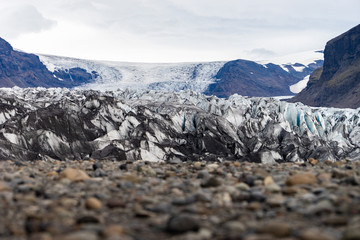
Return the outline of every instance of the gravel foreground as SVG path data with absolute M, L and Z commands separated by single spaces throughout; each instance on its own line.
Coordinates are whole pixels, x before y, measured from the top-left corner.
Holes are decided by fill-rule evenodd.
M 351 240 L 360 239 L 360 162 L 341 161 L 333 163 L 329 161 L 322 163 L 310 158 L 306 163 L 287 163 L 268 165 L 245 162 L 224 162 L 220 163 L 202 162 L 167 163 L 94 161 L 35 161 L 31 162 L 5 161 L 0 162 L 0 239 L 73 240 L 120 239 L 124 240 L 141 239 L 234 239 L 257 240 L 279 239 L 326 240 L 336 239 Z

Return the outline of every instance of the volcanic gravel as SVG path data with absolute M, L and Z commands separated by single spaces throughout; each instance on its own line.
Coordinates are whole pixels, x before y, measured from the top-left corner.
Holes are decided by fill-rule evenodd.
M 16 161 L 0 161 L 0 239 L 69 240 L 130 239 L 238 239 L 253 240 L 282 239 L 323 240 L 340 239 L 349 240 L 360 239 L 360 162 L 341 161 L 337 162 L 321 162 L 310 158 L 307 163 L 285 163 L 268 165 L 256 163 L 232 161 L 214 162 L 188 162 L 170 163 L 135 161 L 100 161 L 90 160 L 68 161 L 57 161 L 53 160 L 24 162 Z

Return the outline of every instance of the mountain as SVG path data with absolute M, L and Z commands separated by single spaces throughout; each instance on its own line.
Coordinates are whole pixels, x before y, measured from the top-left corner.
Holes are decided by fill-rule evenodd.
M 312 59 L 312 62 L 303 64 L 296 62 L 293 64 L 273 64 L 275 63 L 260 64 L 256 62 L 245 60 L 241 60 L 231 61 L 227 63 L 220 69 L 215 77 L 217 81 L 209 86 L 205 93 L 209 95 L 215 95 L 221 97 L 227 97 L 236 93 L 245 96 L 256 96 L 260 97 L 283 96 L 292 95 L 297 92 L 289 87 L 301 81 L 306 77 L 314 70 L 322 65 L 323 61 Z
M 0 87 L 57 87 L 108 90 L 129 88 L 134 89 L 149 89 L 165 91 L 171 91 L 190 90 L 221 97 L 227 97 L 235 93 L 247 96 L 275 96 L 292 95 L 306 84 L 306 77 L 316 68 L 322 65 L 322 53 L 318 52 L 305 53 L 308 57 L 306 62 L 284 59 L 275 63 L 271 61 L 256 62 L 245 60 L 239 60 L 227 62 L 177 63 L 139 63 L 117 62 L 84 60 L 64 57 L 44 55 L 36 55 L 14 50 L 8 42 L 0 38 Z
M 329 41 L 326 45 L 324 53 L 324 63 L 323 67 L 316 70 L 311 76 L 307 87 L 295 97 L 289 101 L 294 102 L 301 102 L 308 105 L 315 106 L 321 106 L 345 108 L 356 108 L 360 107 L 360 24 L 341 35 Z
M 67 74 L 67 76 L 57 71 L 53 73 L 49 71 L 43 63 L 42 63 L 37 55 L 25 53 L 23 52 L 14 50 L 12 46 L 2 38 L 0 38 L 0 87 L 13 87 L 15 86 L 22 87 L 72 87 L 81 85 L 84 81 L 84 79 L 89 80 L 89 74 L 79 69 L 69 69 L 70 73 L 75 72 L 75 74 Z M 68 77 L 70 75 L 75 75 L 72 78 Z
M 341 159 L 358 159 L 360 148 L 360 127 L 359 110 L 345 110 L 321 108 L 317 109 L 298 104 L 284 102 L 271 98 L 251 98 L 233 95 L 227 99 L 219 98 L 189 91 L 174 92 L 142 91 L 125 91 L 101 92 L 92 90 L 44 89 L 30 89 L 13 88 L 0 91 L 0 159 L 22 159 L 27 160 L 55 158 L 60 160 L 93 158 L 97 159 L 165 161 L 174 162 L 203 159 L 212 161 L 226 159 L 237 159 L 265 163 L 302 161 L 312 157 L 323 161 Z
M 82 85 L 82 89 L 88 89 L 111 90 L 118 88 L 122 89 L 126 88 L 135 89 L 149 89 L 167 91 L 191 90 L 196 91 L 210 95 L 215 95 L 221 97 L 227 97 L 235 93 L 246 96 L 285 96 L 292 95 L 302 90 L 296 84 L 302 81 L 315 69 L 322 66 L 322 52 L 307 52 L 288 58 L 283 58 L 266 61 L 256 62 L 244 60 L 239 60 L 227 62 L 180 63 L 138 63 L 95 61 L 44 55 L 40 55 L 40 59 L 48 68 L 52 72 L 67 72 L 72 68 L 78 68 L 83 69 L 88 72 L 95 72 L 97 75 L 92 83 Z

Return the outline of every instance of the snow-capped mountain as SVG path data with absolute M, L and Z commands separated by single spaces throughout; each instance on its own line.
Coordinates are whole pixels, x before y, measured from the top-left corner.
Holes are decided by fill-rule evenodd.
M 70 72 L 73 69 L 82 69 L 89 74 L 89 78 L 84 80 L 80 88 L 85 89 L 110 90 L 130 88 L 131 89 L 149 89 L 167 91 L 171 91 L 190 90 L 222 97 L 227 97 L 235 93 L 242 95 L 253 96 L 267 96 L 292 95 L 300 90 L 304 85 L 299 84 L 290 88 L 290 86 L 302 81 L 316 68 L 322 65 L 322 52 L 308 52 L 295 56 L 290 56 L 290 58 L 278 58 L 274 59 L 275 65 L 271 60 L 256 62 L 241 60 L 226 62 L 180 63 L 139 63 L 96 61 L 45 55 L 39 55 L 40 59 L 54 75 L 61 81 L 64 81 L 63 76 L 68 76 L 68 79 L 76 78 L 76 74 Z M 233 63 L 246 62 L 246 64 L 239 64 L 233 67 Z M 295 60 L 298 56 L 299 61 Z
M 215 77 L 216 82 L 210 85 L 205 93 L 209 95 L 215 95 L 221 97 L 228 97 L 233 94 L 239 94 L 245 96 L 267 97 L 280 96 L 288 96 L 301 91 L 301 87 L 305 87 L 309 75 L 316 69 L 322 66 L 322 51 L 316 51 L 314 52 L 307 52 L 285 57 L 264 61 L 256 62 L 245 60 L 237 60 L 228 62 L 220 69 Z
M 190 91 L 172 92 L 168 93 L 155 91 L 135 91 L 131 90 L 110 92 L 99 92 L 91 90 L 47 89 L 27 89 L 14 88 L 0 90 L 0 100 L 2 107 L 0 111 L 0 159 L 37 159 L 41 158 L 74 159 L 94 158 L 99 159 L 165 161 L 173 161 L 206 159 L 208 160 L 237 159 L 267 163 L 286 161 L 292 162 L 305 160 L 311 156 L 320 160 L 351 159 L 358 159 L 360 154 L 360 127 L 359 110 L 322 108 L 312 108 L 299 104 L 282 102 L 273 98 L 251 98 L 234 95 L 226 99 L 209 96 Z

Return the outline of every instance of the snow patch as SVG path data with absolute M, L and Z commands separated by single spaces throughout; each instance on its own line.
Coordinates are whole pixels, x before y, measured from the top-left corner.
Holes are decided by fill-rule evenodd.
M 304 66 L 291 66 L 293 67 L 295 71 L 299 72 L 303 72 L 306 67 Z
M 291 92 L 295 93 L 296 94 L 300 93 L 304 88 L 306 88 L 308 82 L 310 77 L 310 75 L 309 75 L 304 78 L 304 79 L 300 81 L 295 84 L 294 84 L 289 87 Z
M 307 66 L 312 63 L 315 63 L 315 60 L 323 60 L 324 56 L 323 57 L 324 54 L 318 51 L 306 51 L 304 52 L 296 53 L 283 56 L 276 57 L 269 59 L 261 61 L 259 61 L 259 63 L 264 64 L 271 63 L 279 65 L 284 64 L 292 65 L 296 63 L 303 64 L 301 65 Z

